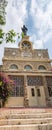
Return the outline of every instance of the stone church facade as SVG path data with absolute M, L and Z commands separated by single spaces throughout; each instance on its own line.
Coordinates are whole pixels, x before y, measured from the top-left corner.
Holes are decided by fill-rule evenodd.
M 29 41 L 29 36 L 24 36 L 24 39 L 23 37 L 21 41 L 18 45 L 18 48 L 5 48 L 4 53 L 3 60 L 2 58 L 3 64 L 4 65 L 0 66 L 0 71 L 4 72 L 5 73 L 10 76 L 11 79 L 15 81 L 15 85 L 13 87 L 13 91 L 10 97 L 9 98 L 7 103 L 6 106 L 11 107 L 51 107 L 52 105 L 52 75 L 51 64 L 51 60 L 49 58 L 48 50 L 46 49 L 33 49 L 33 45 L 32 42 Z

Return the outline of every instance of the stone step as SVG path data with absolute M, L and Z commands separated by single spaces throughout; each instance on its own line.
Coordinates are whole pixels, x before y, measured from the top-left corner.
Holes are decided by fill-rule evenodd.
M 8 108 L 2 108 L 4 109 L 0 109 L 0 114 L 5 114 L 3 115 L 12 114 L 30 114 L 43 113 L 52 113 L 52 108 L 48 109 L 49 108 L 46 109 L 44 109 L 42 108 L 43 109 L 39 108 L 38 109 L 32 108 L 23 108 L 19 109 L 21 108 L 11 109 L 13 108 L 9 109 L 10 108 L 6 109 Z
M 36 109 L 38 110 L 34 109 L 0 109 L 0 130 L 52 130 L 52 109 L 47 109 L 47 112 L 46 109 Z
M 27 125 L 10 125 L 0 126 L 0 130 L 52 130 L 52 123 L 48 123 L 50 124 L 35 124 L 31 125 L 33 124 Z
M 35 119 L 31 118 L 33 119 L 6 119 L 0 120 L 0 126 L 3 125 L 1 126 L 6 125 L 22 125 L 35 124 L 44 124 L 49 123 L 47 124 L 52 123 L 52 118 L 45 118 Z
M 30 118 L 28 119 L 33 118 L 50 118 L 48 117 L 52 118 L 52 113 L 43 113 L 31 114 L 9 114 L 11 113 L 8 114 L 4 113 L 6 114 L 1 113 L 3 114 L 0 114 L 0 119 L 26 119 Z
M 40 113 L 36 114 L 12 114 L 4 115 L 0 115 L 0 119 L 5 119 L 3 118 L 8 119 L 24 119 L 37 118 L 50 118 L 48 117 L 52 118 L 52 113 Z

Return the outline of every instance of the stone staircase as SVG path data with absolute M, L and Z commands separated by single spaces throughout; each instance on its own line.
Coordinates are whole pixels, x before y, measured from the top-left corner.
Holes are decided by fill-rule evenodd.
M 52 130 L 52 109 L 51 108 L 49 109 L 41 109 L 27 108 L 19 108 L 15 109 L 17 108 L 11 109 L 7 108 L 5 109 L 0 109 L 0 130 Z

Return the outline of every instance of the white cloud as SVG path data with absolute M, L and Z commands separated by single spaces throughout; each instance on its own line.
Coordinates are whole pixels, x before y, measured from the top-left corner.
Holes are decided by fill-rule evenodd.
M 34 40 L 36 40 L 36 35 L 34 34 L 30 37 L 30 42 L 31 40 L 34 44 Z
M 19 32 L 21 27 L 24 23 L 25 19 L 27 16 L 27 9 L 26 8 L 27 4 L 27 0 L 23 1 L 25 0 L 19 0 L 21 1 L 17 0 L 10 0 L 6 9 L 7 14 L 6 19 L 6 23 L 5 30 L 10 30 L 12 27 L 15 31 Z
M 32 0 L 31 3 L 31 10 L 30 8 L 31 15 L 33 19 L 34 23 L 35 28 L 36 27 L 38 31 L 37 30 L 38 36 L 38 37 L 35 38 L 37 38 L 36 42 L 37 45 L 37 40 L 41 41 L 40 42 L 41 44 L 39 45 L 43 46 L 43 42 L 47 41 L 51 36 L 52 32 L 52 0 L 50 0 L 48 3 L 48 0 L 46 1 L 44 0 Z M 47 1 L 47 3 L 46 9 L 44 12 L 43 8 L 46 4 Z M 38 3 L 39 1 L 39 5 Z M 42 40 L 42 44 L 41 42 Z M 44 41 L 44 39 L 45 39 L 45 40 Z M 39 37 L 39 39 L 38 38 Z
M 43 40 L 45 44 L 47 44 L 45 43 L 49 41 L 48 40 L 52 38 L 52 31 L 50 32 L 49 32 L 45 35 L 47 36 L 44 36 Z
M 38 48 L 40 49 L 41 48 L 43 48 L 43 42 L 40 38 L 40 40 L 36 40 L 35 43 L 35 48 L 39 49 Z
M 38 41 L 35 34 L 30 37 L 30 41 L 33 42 L 33 48 L 38 48 L 36 49 L 40 48 L 38 49 L 43 48 L 44 44 L 43 46 L 44 41 L 40 39 Z

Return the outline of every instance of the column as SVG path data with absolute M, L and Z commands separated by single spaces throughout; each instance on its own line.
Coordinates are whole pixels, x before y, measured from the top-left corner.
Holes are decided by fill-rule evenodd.
M 49 102 L 47 101 L 49 101 L 49 97 L 48 92 L 47 84 L 45 76 L 43 76 L 43 78 L 44 90 L 45 94 L 46 106 L 49 106 Z
M 24 106 L 27 107 L 29 106 L 29 102 L 28 95 L 27 82 L 27 76 L 24 76 Z

